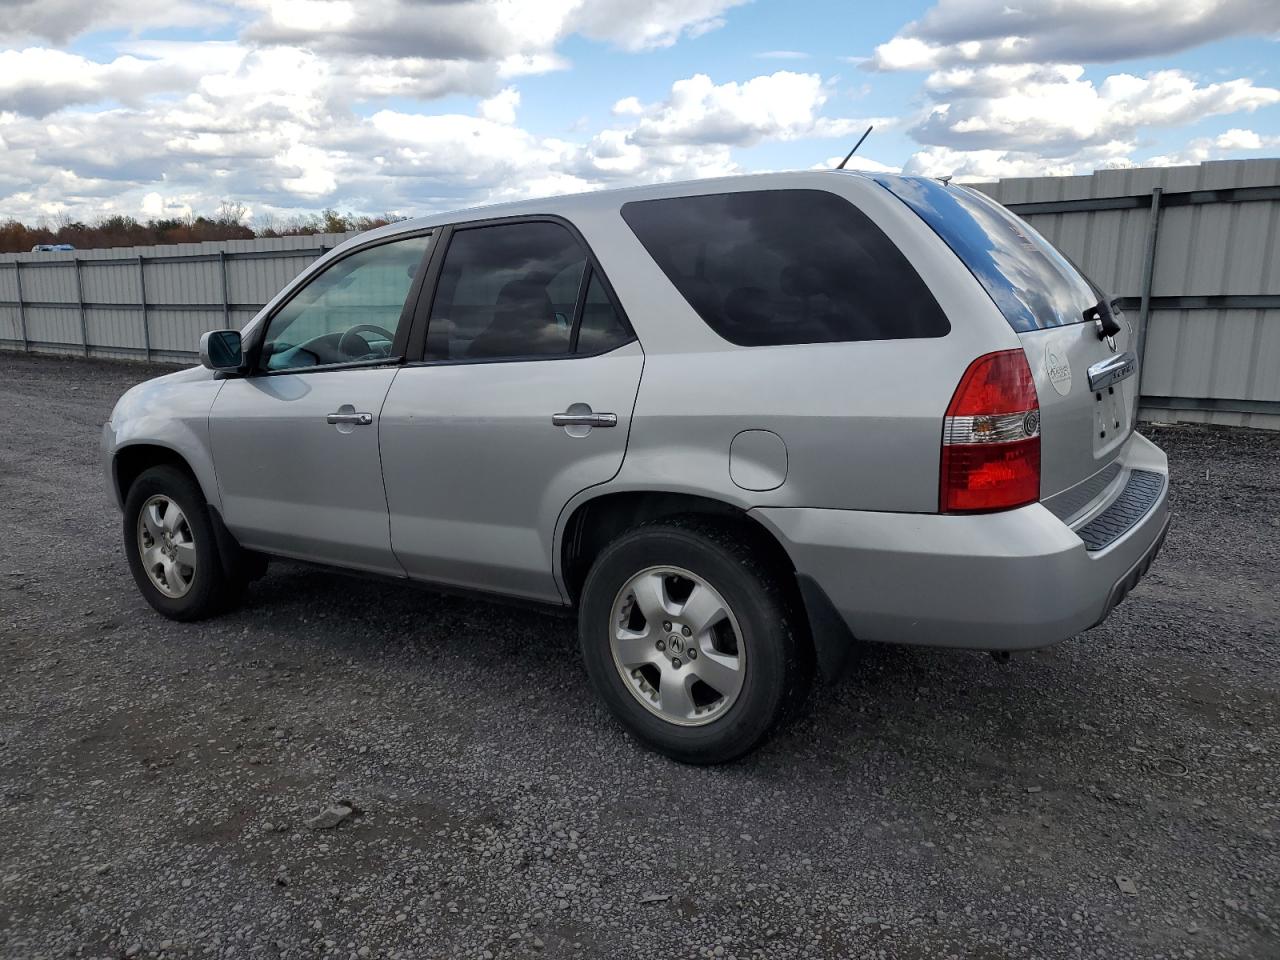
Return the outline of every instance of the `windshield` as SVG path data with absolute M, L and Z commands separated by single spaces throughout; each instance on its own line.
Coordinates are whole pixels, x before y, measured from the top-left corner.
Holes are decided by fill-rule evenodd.
M 877 182 L 906 203 L 950 246 L 984 287 L 1015 331 L 1022 332 L 1083 322 L 1083 312 L 1099 300 L 1098 294 L 1072 264 L 1032 227 L 980 192 L 922 177 L 876 177 Z

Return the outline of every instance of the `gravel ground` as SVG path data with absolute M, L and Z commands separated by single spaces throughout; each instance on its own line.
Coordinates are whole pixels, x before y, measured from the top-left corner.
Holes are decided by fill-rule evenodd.
M 1280 957 L 1280 434 L 1186 427 L 1150 429 L 1174 462 L 1175 525 L 1154 571 L 1102 628 L 1001 666 L 982 654 L 866 647 L 846 683 L 816 691 L 809 711 L 747 760 L 721 769 L 684 768 L 636 748 L 590 695 L 570 621 L 276 563 L 239 612 L 208 624 L 178 625 L 157 617 L 134 590 L 98 467 L 98 427 L 124 387 L 155 372 L 142 366 L 0 356 L 0 775 L 0 955 L 7 957 L 838 957 L 875 958 L 1138 957 Z M 337 828 L 311 831 L 304 822 L 340 800 L 355 808 Z

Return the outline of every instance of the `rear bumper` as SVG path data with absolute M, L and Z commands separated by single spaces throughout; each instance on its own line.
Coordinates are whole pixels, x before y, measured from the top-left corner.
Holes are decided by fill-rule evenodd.
M 1034 649 L 1058 642 L 1100 623 L 1144 575 L 1163 542 L 1169 521 L 1167 459 L 1161 449 L 1135 433 L 1124 454 L 1124 468 L 1107 498 L 1072 528 L 1039 503 L 1008 512 L 979 515 L 898 514 L 799 508 L 759 508 L 751 512 L 781 540 L 804 583 L 808 602 L 815 584 L 856 638 L 904 644 L 994 650 Z M 1121 497 L 1135 471 L 1158 475 L 1161 485 L 1136 518 L 1102 548 L 1090 550 L 1078 533 Z

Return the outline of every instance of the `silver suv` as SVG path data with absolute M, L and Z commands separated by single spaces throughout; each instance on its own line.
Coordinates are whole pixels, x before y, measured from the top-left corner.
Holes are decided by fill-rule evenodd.
M 1007 651 L 1054 644 L 1100 622 L 1147 570 L 1167 530 L 1167 457 L 1133 429 L 1137 399 L 1133 330 L 1099 290 L 1029 226 L 974 190 L 921 178 L 802 172 L 657 186 L 514 204 L 397 223 L 347 241 L 301 274 L 242 331 L 213 331 L 201 339 L 201 367 L 154 379 L 124 394 L 103 431 L 107 481 L 123 511 L 126 556 L 145 599 L 168 618 L 195 620 L 227 608 L 275 555 L 445 587 L 534 601 L 577 612 L 582 656 L 595 689 L 633 735 L 685 762 L 721 762 L 749 751 L 804 697 L 815 669 L 838 675 L 855 640 Z

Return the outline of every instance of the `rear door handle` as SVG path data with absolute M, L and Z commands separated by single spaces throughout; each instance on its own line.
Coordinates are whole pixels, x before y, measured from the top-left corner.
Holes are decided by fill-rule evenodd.
M 565 413 L 553 414 L 551 420 L 554 425 L 560 427 L 580 426 L 597 427 L 616 427 L 618 420 L 617 415 L 612 413 Z
M 335 412 L 327 415 L 326 419 L 328 424 L 372 425 L 373 420 L 373 415 L 370 413 L 347 413 Z

